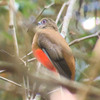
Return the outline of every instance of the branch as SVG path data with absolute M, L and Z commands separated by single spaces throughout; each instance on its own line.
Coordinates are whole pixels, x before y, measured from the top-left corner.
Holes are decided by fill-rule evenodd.
M 52 3 L 49 5 L 44 7 L 38 15 L 32 22 L 29 26 L 27 32 L 29 33 L 33 33 L 31 34 L 35 33 L 35 29 L 36 27 L 37 21 L 41 15 L 45 10 L 49 8 L 53 5 L 55 4 L 53 3 Z
M 31 51 L 26 55 L 24 56 L 20 59 L 24 59 L 25 58 L 33 53 L 33 51 Z
M 23 87 L 21 85 L 13 81 L 8 79 L 1 76 L 0 75 L 0 79 L 2 79 L 2 80 L 10 83 L 19 87 Z
M 33 61 L 37 59 L 35 58 L 30 58 L 32 59 L 28 59 L 27 62 L 30 63 L 28 62 L 33 62 Z
M 62 27 L 63 23 L 61 23 L 58 28 L 59 29 Z
M 32 62 L 32 61 L 36 60 L 36 58 L 32 58 L 25 61 L 23 59 L 32 54 L 34 52 L 32 51 L 30 52 L 26 55 L 19 59 L 21 60 L 22 60 L 22 61 L 25 65 L 26 67 L 26 63 Z
M 14 43 L 16 55 L 19 56 L 19 53 L 17 40 L 15 28 L 14 21 L 14 13 L 15 9 L 14 4 L 15 4 L 15 0 L 10 0 L 9 3 L 9 13 L 10 17 L 9 28 L 11 32 L 11 33 L 13 36 Z
M 94 95 L 95 99 L 93 100 L 100 100 L 95 98 L 100 98 L 100 90 L 97 88 L 90 86 L 90 85 L 88 86 L 77 82 L 71 81 L 65 78 L 60 76 L 60 78 L 58 77 L 52 72 L 48 70 L 42 69 L 44 68 L 39 68 L 38 75 L 37 72 L 34 72 L 32 76 L 28 71 L 24 69 L 25 66 L 22 67 L 22 65 L 17 64 L 19 65 L 13 64 L 13 65 L 9 63 L 0 63 L 0 69 L 3 70 L 7 68 L 11 70 L 12 68 L 15 72 L 16 70 L 17 76 L 17 77 L 22 79 L 21 77 L 25 76 L 29 78 L 30 84 L 33 85 L 29 87 L 33 87 L 35 85 L 34 89 L 32 88 L 29 89 L 32 91 L 34 91 L 34 93 L 40 93 L 43 97 L 43 94 L 46 98 L 47 94 L 48 93 L 53 90 L 53 89 L 58 87 L 61 86 L 62 86 L 68 89 L 69 90 L 75 92 L 73 93 L 78 93 L 78 91 L 82 92 L 82 93 L 86 92 L 88 88 L 90 89 L 87 94 L 87 97 L 91 99 L 94 99 L 92 98 Z M 12 74 L 13 72 L 12 70 L 12 72 L 10 71 Z M 22 76 L 19 75 L 22 74 Z M 43 88 L 40 87 L 44 86 L 43 87 Z M 19 73 L 21 74 L 18 74 Z
M 74 6 L 77 0 L 71 0 L 67 10 L 66 13 L 66 14 L 64 18 L 62 29 L 61 33 L 64 38 L 66 37 L 66 33 L 68 33 L 68 29 L 70 21 L 72 17 Z
M 99 36 L 100 32 L 99 30 L 98 32 L 97 32 L 94 34 L 87 36 L 77 39 L 76 39 L 69 43 L 69 47 L 70 46 L 74 44 L 79 43 L 81 41 L 95 37 Z
M 49 8 L 53 5 L 55 4 L 53 3 L 52 3 L 49 5 L 44 7 L 36 18 L 36 21 L 38 19 L 45 10 Z
M 57 24 L 63 11 L 65 7 L 65 6 L 69 4 L 69 0 L 68 2 L 65 2 L 62 6 L 57 16 L 56 20 L 56 24 Z

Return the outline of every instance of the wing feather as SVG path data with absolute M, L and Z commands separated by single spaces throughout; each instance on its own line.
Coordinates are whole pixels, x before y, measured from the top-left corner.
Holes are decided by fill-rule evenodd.
M 60 74 L 68 78 L 71 78 L 71 74 L 72 74 L 70 69 L 63 56 L 62 50 L 60 46 L 50 41 L 51 40 L 44 35 L 42 33 L 41 36 L 38 37 L 38 44 L 39 46 L 44 52 L 48 57 L 52 63 L 56 68 Z

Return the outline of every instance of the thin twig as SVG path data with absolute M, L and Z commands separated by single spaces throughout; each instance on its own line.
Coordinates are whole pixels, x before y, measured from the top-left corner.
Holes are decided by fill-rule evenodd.
M 78 68 L 75 69 L 82 74 L 82 75 L 90 80 L 89 76 L 85 73 L 83 72 Z
M 31 51 L 26 55 L 24 56 L 20 59 L 24 59 L 25 58 L 33 53 L 33 51 Z
M 5 72 L 5 70 L 0 70 L 0 74 Z
M 49 8 L 53 5 L 54 5 L 54 2 L 48 5 L 49 6 L 44 6 L 44 7 L 36 18 L 36 21 L 38 19 L 45 10 Z
M 19 58 L 24 64 L 26 67 L 26 61 L 22 60 L 24 59 Z
M 30 58 L 32 59 L 28 59 L 27 62 L 30 63 L 28 62 L 33 62 L 33 61 L 37 59 L 35 58 Z
M 66 37 L 66 33 L 68 33 L 68 29 L 70 21 L 72 17 L 74 6 L 77 0 L 71 0 L 69 4 L 68 8 L 66 12 L 66 14 L 64 18 L 62 29 L 61 34 L 64 38 Z
M 15 0 L 10 0 L 9 3 L 9 12 L 10 18 L 9 27 L 11 32 L 13 36 L 15 49 L 16 55 L 19 56 L 19 53 L 17 40 L 15 28 L 14 19 L 14 14 L 15 6 L 14 8 Z
M 34 97 L 33 96 L 33 95 L 30 94 L 30 90 L 29 79 L 27 76 L 25 80 L 25 77 L 23 77 L 23 83 L 25 90 L 25 100 L 34 100 L 30 98 Z M 32 92 L 32 94 L 33 94 L 33 93 Z
M 2 79 L 2 80 L 10 83 L 15 85 L 19 87 L 23 87 L 21 85 L 13 81 L 8 79 L 1 76 L 0 75 L 0 79 Z
M 98 32 L 97 32 L 94 34 L 87 36 L 77 39 L 76 39 L 69 43 L 69 47 L 70 46 L 74 44 L 79 43 L 81 41 L 95 37 L 99 36 L 100 32 L 99 30 Z
M 2 70 L 6 68 L 10 69 L 14 68 L 12 69 L 15 69 L 16 72 L 19 73 L 23 74 L 24 77 L 25 75 L 29 78 L 30 82 L 30 86 L 31 84 L 34 85 L 32 84 L 37 83 L 36 86 L 35 90 L 32 89 L 30 90 L 35 92 L 36 90 L 36 93 L 41 93 L 42 95 L 45 94 L 45 97 L 47 93 L 51 91 L 55 88 L 60 87 L 58 86 L 63 86 L 68 89 L 74 91 L 72 92 L 77 93 L 79 91 L 86 92 L 88 87 L 88 86 L 77 82 L 71 81 L 65 78 L 61 77 L 59 78 L 55 75 L 54 74 L 54 73 L 48 70 L 45 70 L 48 72 L 44 73 L 46 71 L 43 69 L 38 69 L 40 70 L 38 74 L 35 72 L 34 73 L 32 76 L 29 72 L 24 71 L 26 70 L 22 68 L 22 64 L 21 66 L 15 64 L 13 65 L 8 63 L 8 65 L 6 62 L 6 66 L 5 63 L 3 63 L 0 65 L 0 69 L 2 69 Z M 100 98 L 100 90 L 97 88 L 90 86 L 91 87 L 90 90 L 87 95 L 89 98 L 93 98 L 91 97 L 94 96 L 98 98 L 98 97 Z M 20 75 L 18 73 L 17 76 L 22 79 Z M 43 86 L 45 88 L 41 88 L 41 89 L 39 88 Z M 4 64 L 5 66 L 3 66 Z M 9 68 L 8 66 L 9 64 Z M 94 100 L 96 100 L 95 98 Z M 100 99 L 98 99 L 96 99 L 98 100 Z M 21 68 L 18 68 L 19 67 Z
M 63 23 L 61 23 L 58 28 L 59 29 L 62 27 Z
M 30 52 L 26 55 L 21 58 L 20 58 L 23 62 L 25 65 L 26 67 L 26 63 L 32 62 L 33 61 L 37 59 L 35 58 L 28 59 L 27 61 L 22 60 L 33 53 L 33 51 L 32 51 Z
M 55 24 L 57 24 L 63 11 L 65 7 L 65 6 L 69 4 L 69 0 L 68 2 L 65 2 L 62 6 L 58 14 L 55 22 L 57 23 Z

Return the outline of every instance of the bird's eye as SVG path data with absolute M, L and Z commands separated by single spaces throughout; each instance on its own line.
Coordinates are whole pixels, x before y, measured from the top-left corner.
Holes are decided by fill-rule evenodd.
M 41 23 L 43 24 L 47 23 L 46 22 L 45 18 Z

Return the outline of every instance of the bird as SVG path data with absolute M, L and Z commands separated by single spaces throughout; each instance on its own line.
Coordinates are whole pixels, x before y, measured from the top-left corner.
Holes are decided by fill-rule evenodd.
M 69 79 L 74 80 L 75 76 L 75 60 L 73 55 L 71 49 L 64 38 L 61 36 L 57 26 L 54 20 L 50 18 L 42 18 L 37 24 L 36 28 L 36 32 L 33 38 L 32 47 L 33 54 L 36 58 L 43 66 L 52 71 L 56 73 L 56 72 L 65 77 Z

